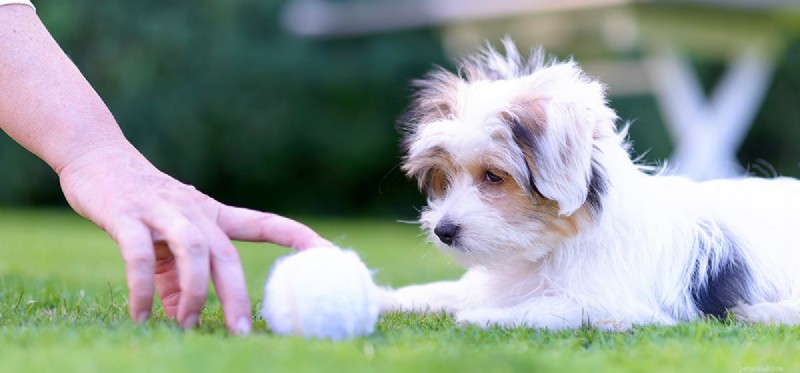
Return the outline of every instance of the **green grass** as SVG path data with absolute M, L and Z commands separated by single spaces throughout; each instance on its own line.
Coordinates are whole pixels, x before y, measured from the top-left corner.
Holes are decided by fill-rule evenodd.
M 203 327 L 185 333 L 157 312 L 157 318 L 142 326 L 128 321 L 123 267 L 116 248 L 103 232 L 67 211 L 26 211 L 0 210 L 0 372 L 57 371 L 122 372 L 126 371 L 213 372 L 263 371 L 284 372 L 321 371 L 353 372 L 364 371 L 389 372 L 449 371 L 458 372 L 552 371 L 633 372 L 729 372 L 800 371 L 800 327 L 745 326 L 729 322 L 706 321 L 671 327 L 641 327 L 625 333 L 607 333 L 590 329 L 555 333 L 540 330 L 460 327 L 448 315 L 416 316 L 395 313 L 381 318 L 374 335 L 346 342 L 313 341 L 272 335 L 263 321 L 257 321 L 255 333 L 244 338 L 226 334 L 218 304 L 213 294 L 203 314 Z M 367 265 L 378 270 L 377 282 L 394 286 L 456 277 L 462 272 L 447 259 L 425 243 L 414 226 L 387 221 L 365 220 L 311 220 L 305 221 L 340 245 L 357 248 Z M 272 246 L 256 244 L 239 244 L 255 311 L 260 304 L 263 284 L 274 259 L 290 251 Z

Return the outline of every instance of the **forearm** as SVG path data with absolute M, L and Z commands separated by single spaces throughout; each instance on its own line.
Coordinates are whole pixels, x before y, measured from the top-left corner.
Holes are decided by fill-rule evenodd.
M 124 137 L 110 112 L 99 96 L 49 34 L 31 7 L 19 5 L 0 6 L 0 127 L 20 144 L 41 158 L 59 173 L 67 164 L 89 151 L 106 147 L 124 151 L 135 151 Z

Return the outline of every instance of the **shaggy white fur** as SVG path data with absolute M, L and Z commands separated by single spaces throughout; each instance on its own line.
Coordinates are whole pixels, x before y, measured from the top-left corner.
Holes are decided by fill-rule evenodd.
M 459 322 L 544 327 L 552 329 L 577 328 L 587 323 L 605 329 L 621 329 L 649 323 L 670 324 L 705 316 L 725 317 L 730 311 L 741 321 L 800 324 L 800 239 L 796 233 L 800 225 L 800 182 L 790 178 L 721 180 L 698 183 L 660 171 L 646 170 L 630 158 L 625 129 L 617 131 L 615 113 L 607 105 L 603 85 L 586 75 L 575 62 L 548 60 L 540 48 L 524 61 L 511 40 L 504 40 L 505 56 L 490 48 L 460 64 L 459 76 L 440 69 L 418 82 L 414 105 L 402 125 L 406 155 L 402 166 L 408 175 L 417 179 L 429 202 L 421 217 L 422 227 L 437 246 L 453 255 L 469 269 L 460 280 L 405 287 L 383 294 L 383 310 L 452 311 Z

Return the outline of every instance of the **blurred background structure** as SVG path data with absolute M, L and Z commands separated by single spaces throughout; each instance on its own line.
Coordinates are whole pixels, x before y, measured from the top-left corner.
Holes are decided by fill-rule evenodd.
M 746 173 L 800 176 L 800 13 L 797 0 L 698 0 L 694 1 L 572 0 L 560 1 L 480 0 L 206 0 L 161 2 L 146 0 L 133 2 L 76 0 L 69 2 L 37 1 L 38 12 L 47 26 L 107 102 L 130 140 L 161 169 L 225 202 L 290 214 L 366 214 L 413 220 L 424 200 L 397 168 L 399 158 L 394 122 L 408 103 L 411 80 L 420 77 L 435 64 L 452 69 L 452 59 L 473 52 L 489 42 L 497 46 L 501 37 L 509 34 L 522 49 L 540 44 L 561 58 L 572 56 L 610 88 L 611 104 L 623 120 L 633 121 L 631 133 L 635 151 L 654 165 L 667 158 L 681 172 L 699 179 Z M 0 138 L 0 205 L 64 205 L 55 176 L 44 164 L 4 137 Z

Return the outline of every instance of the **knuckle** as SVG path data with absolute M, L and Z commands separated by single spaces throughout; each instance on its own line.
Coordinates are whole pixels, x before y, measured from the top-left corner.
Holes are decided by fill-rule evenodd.
M 144 286 L 134 286 L 129 286 L 129 296 L 132 302 L 140 300 L 147 300 L 153 298 L 153 290 Z
M 172 249 L 176 250 L 175 255 L 199 256 L 206 255 L 208 251 L 206 242 L 201 233 L 193 226 L 189 224 L 184 224 L 176 228 L 175 227 L 174 241 L 170 244 L 178 246 Z
M 192 237 L 183 241 L 183 249 L 185 254 L 192 257 L 204 256 L 208 254 L 207 246 L 203 240 L 198 237 Z
M 151 266 L 155 265 L 155 259 L 153 253 L 145 251 L 139 250 L 130 250 L 125 252 L 123 256 L 126 263 L 130 266 L 138 267 Z
M 132 238 L 138 233 L 139 224 L 138 220 L 129 216 L 121 216 L 114 213 L 115 218 L 104 220 L 100 225 L 118 244 L 123 245 L 130 243 Z
M 238 252 L 234 248 L 230 247 L 223 246 L 223 247 L 217 249 L 213 251 L 213 256 L 214 260 L 227 263 L 240 263 L 240 258 Z

